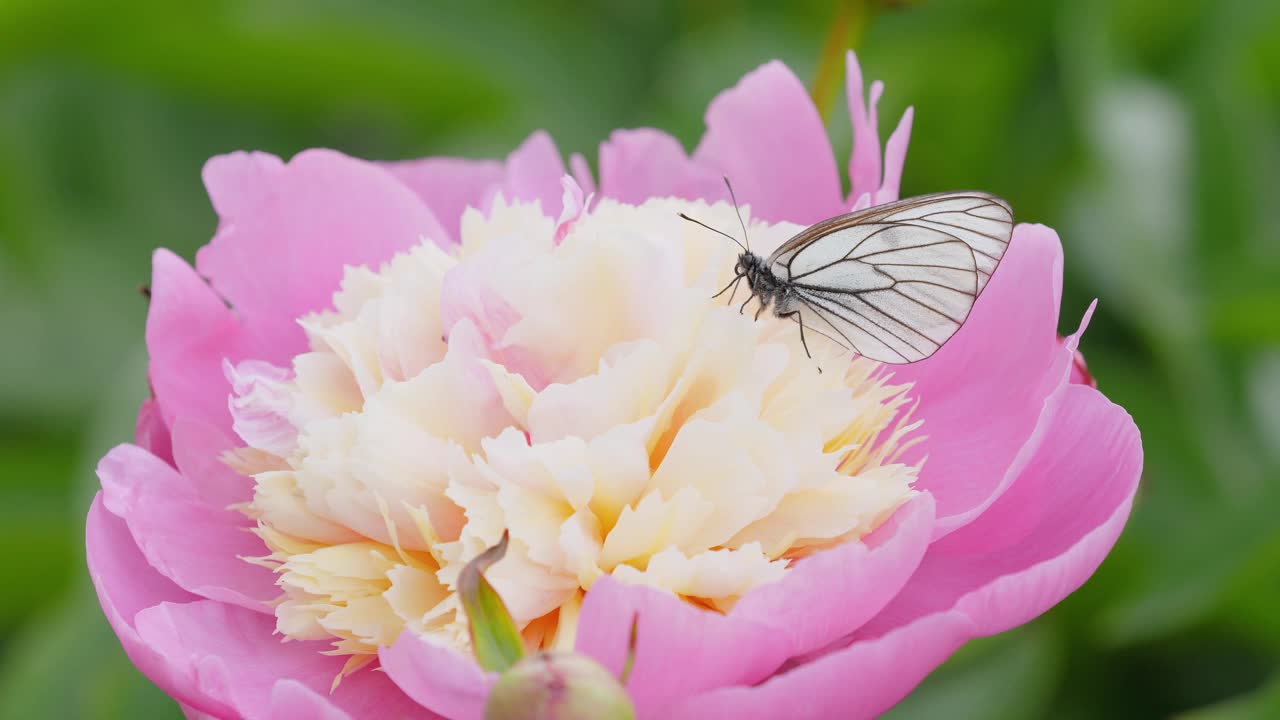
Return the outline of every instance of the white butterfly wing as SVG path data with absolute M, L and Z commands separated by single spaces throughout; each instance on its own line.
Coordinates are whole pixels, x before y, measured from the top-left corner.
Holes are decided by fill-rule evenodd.
M 1013 218 L 1008 204 L 994 196 L 977 192 L 955 192 L 908 199 L 833 218 L 798 233 L 768 259 L 775 276 L 793 289 L 794 303 L 778 311 L 797 311 L 805 325 L 863 356 L 887 363 L 910 363 L 929 357 L 959 330 L 1006 250 L 1012 232 Z

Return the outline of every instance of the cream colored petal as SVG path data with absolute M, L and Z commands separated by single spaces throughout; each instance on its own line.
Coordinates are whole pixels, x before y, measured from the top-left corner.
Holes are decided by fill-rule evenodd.
M 380 364 L 386 377 L 401 381 L 411 378 L 443 358 L 447 349 L 440 309 L 440 293 L 445 275 L 457 262 L 433 243 L 427 242 L 393 259 L 388 272 L 389 280 L 374 317 Z
M 323 640 L 332 637 L 331 633 L 323 627 L 320 621 L 325 615 L 337 609 L 338 605 L 309 600 L 290 600 L 282 601 L 276 608 L 276 630 L 285 637 L 300 640 Z
M 651 474 L 647 442 L 652 433 L 653 419 L 646 419 L 635 423 L 613 427 L 592 439 L 587 448 L 587 459 L 595 484 L 589 507 L 603 527 L 613 527 L 624 507 L 637 502 L 649 484 Z
M 602 573 L 599 566 L 599 560 L 603 545 L 600 522 L 590 510 L 584 509 L 576 512 L 563 523 L 559 530 L 559 544 L 562 554 L 560 569 L 564 573 L 576 576 L 578 585 L 584 589 L 589 589 L 594 582 Z
M 572 596 L 579 589 L 576 577 L 549 572 L 546 567 L 534 562 L 528 557 L 526 548 L 520 543 L 512 541 L 506 556 L 486 572 L 486 577 L 502 598 L 517 624 L 521 626 L 557 608 Z
M 545 442 L 572 436 L 589 440 L 617 426 L 631 423 L 653 415 L 665 398 L 670 388 L 672 372 L 679 358 L 673 353 L 681 349 L 665 347 L 654 340 L 645 339 L 616 346 L 610 354 L 612 362 L 602 361 L 596 371 L 565 384 L 552 384 L 541 391 L 531 405 L 528 415 L 528 427 L 534 442 Z
M 338 356 L 329 352 L 311 352 L 296 356 L 293 361 L 296 388 L 290 412 L 290 420 L 299 428 L 306 427 L 311 421 L 357 411 L 362 407 L 364 399 L 359 386 L 350 370 Z
M 353 599 L 344 606 L 327 615 L 320 620 L 320 625 L 334 635 L 356 639 L 374 647 L 391 645 L 399 635 L 404 625 L 403 621 L 395 614 L 386 600 L 381 595 Z
M 450 597 L 451 591 L 437 580 L 434 573 L 422 569 L 401 565 L 390 570 L 387 575 L 391 587 L 384 592 L 382 596 L 391 610 L 406 626 L 418 632 L 424 632 L 430 625 L 437 624 L 432 616 L 442 602 Z
M 699 553 L 688 556 L 673 548 L 667 548 L 651 558 L 646 569 L 639 573 L 624 572 L 618 577 L 628 582 L 636 582 L 669 590 L 681 596 L 717 599 L 738 598 L 753 587 L 778 580 L 785 574 L 787 562 L 769 559 L 757 544 L 752 543 L 735 550 L 723 549 Z
M 378 350 L 374 313 L 376 309 L 366 305 L 361 311 L 361 317 L 353 321 L 324 325 L 303 321 L 302 325 L 313 344 L 332 352 L 349 370 L 363 396 L 368 398 L 382 386 L 383 377 Z
M 452 440 L 469 452 L 478 452 L 482 438 L 495 436 L 512 423 L 512 417 L 506 410 L 487 372 L 478 362 L 480 355 L 479 339 L 473 326 L 465 320 L 455 325 L 450 335 L 449 349 L 443 361 L 432 365 L 410 380 L 395 384 L 394 388 L 378 400 L 393 407 L 406 421 L 439 438 Z
M 659 491 L 648 494 L 636 506 L 624 508 L 615 526 L 607 533 L 598 564 L 604 572 L 611 572 L 619 565 L 625 563 L 643 567 L 651 556 L 669 546 L 681 544 L 700 530 L 716 509 L 713 504 L 702 498 L 696 490 L 684 486 L 666 500 Z
M 480 360 L 481 363 L 489 373 L 496 389 L 507 411 L 519 427 L 529 428 L 529 414 L 537 394 L 524 377 L 488 360 Z
M 587 444 L 579 438 L 571 437 L 554 442 L 530 444 L 522 432 L 509 428 L 496 437 L 482 442 L 487 464 L 505 485 L 516 485 L 528 492 L 540 494 L 575 509 L 585 506 L 591 499 L 594 484 L 587 458 Z
M 298 485 L 293 471 L 272 471 L 255 476 L 255 493 L 251 505 L 251 514 L 264 524 L 289 535 L 324 543 L 341 543 L 358 539 L 359 535 L 347 527 L 333 523 L 311 511 Z
M 899 466 L 863 476 L 848 477 L 833 471 L 827 474 L 827 481 L 820 486 L 787 494 L 771 513 L 745 528 L 727 544 L 734 547 L 749 543 L 759 543 L 770 557 L 780 557 L 792 547 L 835 538 L 855 539 L 863 536 L 883 521 L 886 509 L 894 510 L 914 494 L 910 486 L 915 472 L 904 472 L 906 468 Z
M 595 242 L 586 218 L 555 251 L 530 264 L 521 282 L 510 290 L 510 304 L 520 309 L 523 318 L 508 331 L 505 341 L 535 355 L 543 367 L 557 369 L 552 381 L 569 381 L 594 372 L 600 359 L 612 345 L 625 341 L 659 336 L 671 313 L 665 310 L 688 292 L 679 281 L 679 268 L 670 265 L 653 239 L 619 228 L 612 243 Z M 552 294 L 545 288 L 557 288 Z

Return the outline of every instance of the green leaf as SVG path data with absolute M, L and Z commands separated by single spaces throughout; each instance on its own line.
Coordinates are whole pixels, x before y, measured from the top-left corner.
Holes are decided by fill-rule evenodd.
M 1211 706 L 1177 716 L 1177 720 L 1259 720 L 1277 717 L 1280 713 L 1280 674 L 1277 674 L 1263 686 L 1254 691 Z
M 484 577 L 483 572 L 504 557 L 509 543 L 509 534 L 504 532 L 501 541 L 476 557 L 461 572 L 458 582 L 458 590 L 469 622 L 472 644 L 478 663 L 487 671 L 503 672 L 522 658 L 524 653 L 522 638 L 509 612 L 499 595 Z

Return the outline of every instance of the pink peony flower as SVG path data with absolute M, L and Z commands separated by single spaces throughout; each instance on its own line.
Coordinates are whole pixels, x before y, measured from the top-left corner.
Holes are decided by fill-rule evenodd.
M 489 573 L 530 648 L 577 650 L 617 674 L 626 660 L 633 616 L 638 632 L 627 690 L 640 718 L 866 718 L 888 709 L 964 642 L 1030 621 L 1084 583 L 1111 548 L 1129 513 L 1143 459 L 1132 419 L 1095 389 L 1076 352 L 1080 333 L 1057 338 L 1063 251 L 1051 228 L 1020 224 L 1002 264 L 959 333 L 929 360 L 894 368 L 855 358 L 844 371 L 815 372 L 790 322 L 745 317 L 709 298 L 733 270 L 733 245 L 676 217 L 680 210 L 725 229 L 737 225 L 719 178 L 734 179 L 756 250 L 767 252 L 802 226 L 850 209 L 896 199 L 911 121 L 909 110 L 881 152 L 876 124 L 877 82 L 865 104 L 860 69 L 850 54 L 848 84 L 853 127 L 852 192 L 845 195 L 822 123 L 799 81 L 780 63 L 768 63 L 711 102 L 706 134 L 692 156 L 658 130 L 618 130 L 600 147 L 598 184 L 578 156 L 567 172 L 550 138 L 537 132 L 502 163 L 438 158 L 376 165 L 329 151 L 306 151 L 286 163 L 270 155 L 239 153 L 210 160 L 203 175 L 221 224 L 193 267 L 167 251 L 156 252 L 147 336 L 153 397 L 141 406 L 135 444 L 116 447 L 98 465 L 102 487 L 87 517 L 88 565 L 104 611 L 132 661 L 195 718 L 479 718 L 494 677 L 474 663 L 455 584 L 460 568 L 509 531 L 510 551 Z

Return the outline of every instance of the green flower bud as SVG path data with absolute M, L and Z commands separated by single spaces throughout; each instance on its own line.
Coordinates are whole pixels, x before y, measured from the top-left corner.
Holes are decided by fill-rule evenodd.
M 597 662 L 583 655 L 565 652 L 540 652 L 523 658 L 502 675 L 492 689 L 485 708 L 485 720 L 633 720 L 636 715 L 622 684 Z

